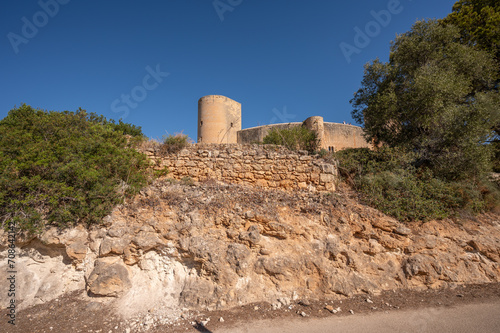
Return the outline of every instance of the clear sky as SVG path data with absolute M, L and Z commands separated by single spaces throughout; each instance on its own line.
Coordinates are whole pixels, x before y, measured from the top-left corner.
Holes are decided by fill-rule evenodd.
M 355 1 L 313 0 L 122 0 L 118 1 L 70 0 L 21 0 L 2 2 L 0 6 L 0 118 L 5 117 L 9 110 L 24 103 L 39 108 L 58 111 L 82 109 L 141 126 L 147 137 L 157 138 L 182 131 L 196 141 L 197 132 L 197 100 L 203 96 L 214 94 L 226 96 L 242 103 L 242 128 L 274 123 L 302 121 L 313 115 L 323 116 L 326 122 L 352 122 L 350 100 L 360 86 L 364 64 L 378 57 L 384 61 L 388 59 L 390 42 L 398 34 L 406 32 L 417 19 L 445 17 L 451 10 L 455 0 L 363 0 Z

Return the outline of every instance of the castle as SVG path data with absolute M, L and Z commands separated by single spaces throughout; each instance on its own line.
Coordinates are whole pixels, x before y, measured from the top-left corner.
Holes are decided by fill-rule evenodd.
M 297 122 L 259 126 L 246 129 L 241 129 L 241 104 L 227 97 L 218 95 L 210 95 L 200 98 L 198 104 L 198 128 L 197 143 L 230 143 L 246 144 L 258 142 L 262 142 L 264 138 L 272 128 L 285 128 L 291 126 L 304 126 L 316 132 L 320 147 L 329 151 L 336 151 L 347 148 L 371 148 L 371 144 L 364 139 L 362 127 L 352 125 L 328 122 L 324 122 L 323 117 L 319 116 L 313 116 L 308 118 L 303 122 Z

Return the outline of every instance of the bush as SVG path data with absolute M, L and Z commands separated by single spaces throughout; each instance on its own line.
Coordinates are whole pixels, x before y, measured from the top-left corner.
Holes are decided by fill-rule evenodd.
M 88 120 L 93 123 L 100 124 L 111 129 L 116 132 L 122 133 L 124 135 L 129 135 L 133 137 L 137 137 L 142 138 L 144 137 L 141 127 L 131 124 L 125 123 L 120 119 L 117 125 L 113 119 L 107 119 L 103 116 L 95 113 L 90 113 L 88 116 Z M 85 111 L 80 108 L 78 111 Z
M 338 151 L 328 157 L 339 161 L 338 169 L 340 174 L 349 185 L 353 186 L 355 185 L 354 181 L 360 177 L 372 173 L 376 173 L 398 169 L 408 169 L 413 161 L 414 155 L 399 148 L 391 148 L 383 147 L 375 151 L 371 150 L 368 148 L 351 148 Z
M 303 126 L 289 126 L 289 127 L 280 129 L 275 127 L 271 129 L 271 130 L 263 140 L 263 144 L 270 144 L 281 145 L 286 147 L 291 150 L 306 150 L 311 153 L 315 152 L 318 148 L 318 143 L 317 134 L 313 131 Z
M 186 147 L 187 147 L 190 142 L 190 140 L 188 136 L 181 133 L 174 135 L 163 136 L 163 142 L 160 148 L 160 152 L 165 155 L 168 154 L 173 154 L 178 152 Z
M 324 158 L 326 158 L 330 153 L 330 152 L 323 148 L 318 152 L 319 157 Z
M 89 224 L 100 222 L 112 209 L 115 205 L 121 203 L 124 197 L 135 193 L 149 181 L 146 171 L 149 164 L 146 156 L 133 149 L 143 136 L 140 128 L 120 122 L 117 124 L 104 118 L 80 109 L 75 112 L 49 112 L 23 105 L 12 110 L 0 123 L 0 221 L 4 227 L 13 220 L 21 230 L 38 231 L 47 223 L 63 227 L 82 222 Z
M 499 191 L 497 186 L 485 180 L 451 181 L 436 177 L 428 168 L 415 165 L 416 155 L 397 148 L 382 148 L 375 151 L 367 149 L 349 149 L 341 151 L 335 154 L 335 158 L 339 160 L 339 170 L 344 179 L 354 187 L 361 195 L 362 200 L 367 204 L 384 212 L 400 220 L 418 220 L 441 219 L 462 211 L 470 213 L 477 213 L 496 207 L 499 201 Z

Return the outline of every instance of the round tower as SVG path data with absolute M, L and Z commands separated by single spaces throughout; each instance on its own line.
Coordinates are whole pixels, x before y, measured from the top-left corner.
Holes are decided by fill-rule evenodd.
M 218 95 L 211 95 L 200 98 L 198 102 L 198 128 L 197 143 L 237 143 L 237 132 L 241 130 L 241 104 L 227 97 Z
M 316 132 L 317 136 L 318 144 L 320 148 L 325 148 L 324 127 L 324 121 L 323 117 L 319 116 L 314 116 L 307 118 L 304 122 L 304 126 L 310 130 Z

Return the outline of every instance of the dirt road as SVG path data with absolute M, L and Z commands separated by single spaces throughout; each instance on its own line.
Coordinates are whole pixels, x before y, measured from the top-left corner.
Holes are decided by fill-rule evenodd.
M 455 307 L 426 308 L 392 312 L 371 314 L 364 314 L 339 317 L 319 318 L 314 318 L 307 320 L 300 318 L 292 319 L 264 320 L 241 324 L 216 330 L 212 333 L 277 333 L 288 332 L 327 333 L 331 332 L 354 333 L 376 332 L 393 333 L 400 333 L 404 332 L 411 333 L 436 332 L 443 333 L 475 333 L 496 333 L 500 332 L 500 301 L 495 303 L 462 305 Z
M 322 300 L 313 301 L 295 300 L 277 310 L 273 310 L 270 303 L 255 303 L 227 310 L 215 311 L 188 311 L 171 324 L 148 326 L 146 320 L 129 322 L 113 315 L 113 308 L 88 298 L 82 297 L 83 292 L 70 294 L 59 298 L 21 311 L 17 314 L 16 326 L 7 325 L 6 309 L 0 309 L 0 333 L 110 333 L 133 333 L 137 332 L 160 333 L 230 333 L 322 332 L 364 332 L 418 332 L 459 333 L 463 332 L 500 333 L 500 282 L 481 285 L 468 285 L 436 290 L 415 291 L 405 290 L 388 291 L 378 295 L 359 295 L 334 301 Z M 334 314 L 326 308 L 342 310 Z

